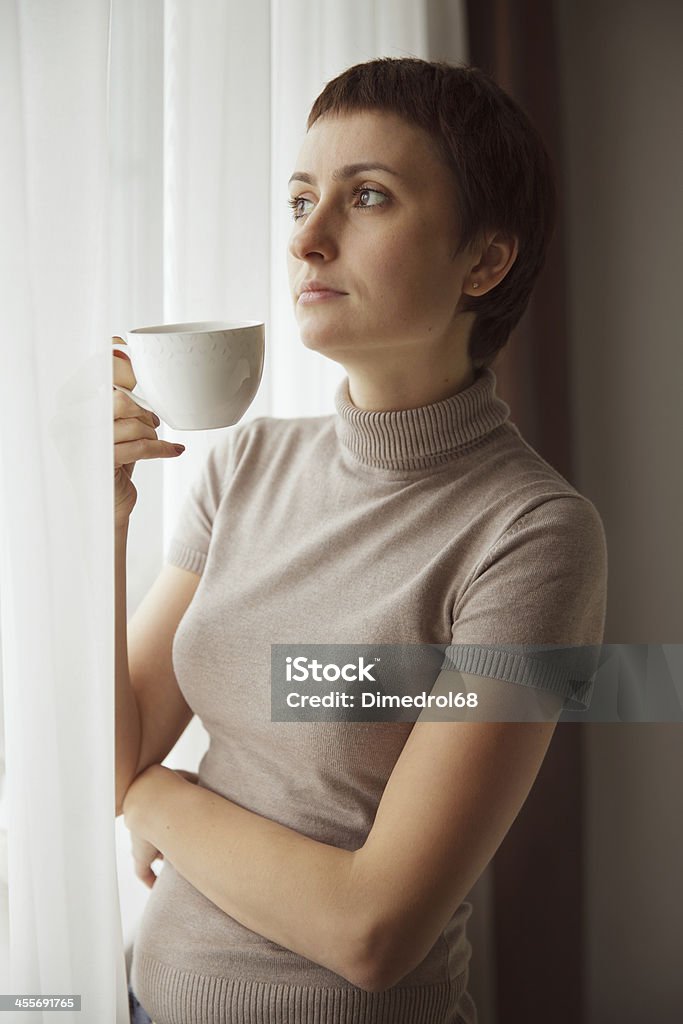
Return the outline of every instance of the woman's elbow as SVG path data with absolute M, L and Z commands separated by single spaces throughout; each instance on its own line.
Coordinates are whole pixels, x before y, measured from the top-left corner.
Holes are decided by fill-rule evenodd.
M 398 959 L 385 962 L 375 961 L 367 963 L 362 969 L 355 972 L 353 982 L 358 988 L 370 993 L 382 993 L 396 986 L 409 971 L 400 968 Z
M 350 973 L 348 978 L 356 988 L 369 993 L 376 993 L 383 992 L 392 987 L 393 982 L 379 965 L 367 964 L 360 968 L 356 968 Z
M 349 978 L 355 986 L 367 992 L 374 993 L 384 992 L 398 984 L 412 969 L 411 951 L 405 947 L 405 934 L 393 927 L 385 929 L 378 926 L 372 931 L 364 944 L 362 956 L 356 957 Z

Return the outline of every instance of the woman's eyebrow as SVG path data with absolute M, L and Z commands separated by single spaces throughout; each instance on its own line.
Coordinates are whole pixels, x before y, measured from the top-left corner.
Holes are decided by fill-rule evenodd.
M 372 161 L 374 162 L 367 162 L 344 165 L 333 172 L 332 177 L 334 181 L 346 180 L 353 177 L 360 172 L 379 170 L 387 172 L 397 177 L 402 177 L 397 171 L 384 164 Z M 289 185 L 294 181 L 302 181 L 309 184 L 316 185 L 316 180 L 314 176 L 302 171 L 295 171 L 289 180 Z

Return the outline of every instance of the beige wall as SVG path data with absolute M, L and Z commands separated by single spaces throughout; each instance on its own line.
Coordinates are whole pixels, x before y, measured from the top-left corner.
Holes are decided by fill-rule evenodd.
M 578 487 L 595 502 L 605 521 L 609 551 L 609 600 L 606 643 L 683 643 L 683 543 L 679 529 L 683 507 L 683 312 L 683 140 L 681 136 L 683 4 L 670 0 L 611 2 L 607 0 L 556 0 L 565 110 L 567 176 L 565 204 L 570 230 L 572 372 L 577 399 L 575 445 Z M 683 1018 L 683 798 L 683 725 L 617 724 L 586 727 L 587 828 L 585 845 L 588 1002 L 587 1024 L 678 1024 Z

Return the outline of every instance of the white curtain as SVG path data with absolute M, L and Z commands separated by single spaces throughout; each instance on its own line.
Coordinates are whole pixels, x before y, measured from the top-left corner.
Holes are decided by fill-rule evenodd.
M 108 0 L 63 0 L 58 4 L 5 2 L 0 7 L 0 137 L 2 144 L 0 195 L 0 306 L 2 313 L 0 392 L 0 558 L 6 781 L 9 958 L 5 966 L 4 994 L 81 994 L 84 1013 L 61 1011 L 61 1021 L 125 1021 L 125 981 L 114 849 L 113 716 L 112 468 L 111 464 L 110 357 L 105 343 L 108 329 L 108 236 L 107 77 L 110 13 Z M 43 1011 L 12 1011 L 7 1019 L 42 1022 Z
M 0 384 L 0 634 L 7 774 L 0 817 L 0 907 L 7 910 L 1 923 L 0 993 L 81 994 L 82 1014 L 63 1012 L 60 1021 L 126 1022 L 128 1017 L 123 950 L 148 891 L 131 875 L 126 831 L 113 814 L 113 566 L 111 444 L 111 335 L 142 324 L 228 317 L 264 319 L 268 329 L 264 383 L 248 415 L 314 415 L 329 412 L 341 369 L 300 346 L 287 289 L 285 251 L 290 226 L 286 182 L 303 135 L 308 106 L 327 80 L 350 64 L 377 56 L 428 55 L 428 0 L 250 0 L 59 0 L 0 0 L 0 307 L 3 312 Z M 129 614 L 158 571 L 182 495 L 219 432 L 183 433 L 167 430 L 159 436 L 182 440 L 188 448 L 179 461 L 137 464 L 135 480 L 140 496 L 132 521 L 129 548 Z M 194 767 L 203 749 L 202 729 L 193 725 L 166 763 Z M 461 58 L 462 40 L 456 38 L 439 57 Z M 24 1024 L 44 1021 L 42 1011 L 15 1015 Z M 3 825 L 8 827 L 7 863 L 3 862 Z

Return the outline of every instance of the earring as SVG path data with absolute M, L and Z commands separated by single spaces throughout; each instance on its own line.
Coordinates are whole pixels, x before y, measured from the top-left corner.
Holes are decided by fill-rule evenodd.
M 472 289 L 477 288 L 479 287 L 479 283 L 477 282 L 473 282 L 472 285 Z

